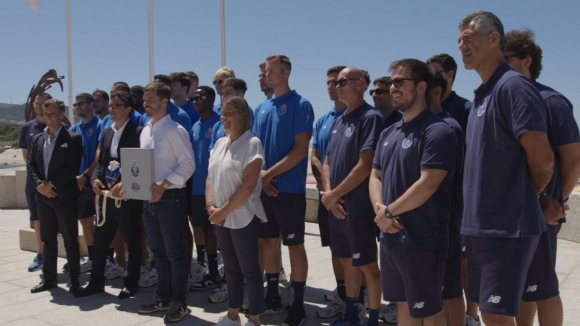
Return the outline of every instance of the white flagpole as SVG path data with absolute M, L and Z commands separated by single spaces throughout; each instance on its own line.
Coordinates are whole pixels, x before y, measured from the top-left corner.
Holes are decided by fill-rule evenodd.
M 67 56 L 68 72 L 67 76 L 68 80 L 68 113 L 71 124 L 74 124 L 74 119 L 72 103 L 73 96 L 72 79 L 72 67 L 71 44 L 71 33 L 70 10 L 70 0 L 66 0 L 66 20 L 67 42 Z
M 152 4 L 152 0 L 148 0 L 148 26 L 149 48 L 149 74 L 150 82 L 154 81 L 153 80 L 154 72 L 154 63 L 153 42 L 153 23 Z
M 225 32 L 225 9 L 224 0 L 220 0 L 220 10 L 221 30 L 221 63 L 222 67 L 227 65 L 226 64 L 226 53 Z

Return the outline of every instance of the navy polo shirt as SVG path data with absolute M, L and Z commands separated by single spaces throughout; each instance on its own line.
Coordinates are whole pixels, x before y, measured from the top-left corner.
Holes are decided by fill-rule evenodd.
M 327 148 L 331 133 L 332 126 L 335 120 L 343 114 L 347 110 L 335 111 L 334 107 L 330 112 L 328 112 L 322 116 L 316 121 L 315 128 L 312 141 L 312 147 L 318 150 L 320 157 L 321 164 L 323 164 L 325 159 Z
M 441 118 L 450 126 L 456 138 L 457 142 L 455 154 L 454 171 L 452 181 L 452 193 L 451 212 L 449 226 L 449 233 L 450 243 L 461 243 L 461 237 L 460 233 L 463 214 L 463 168 L 465 153 L 465 137 L 462 129 L 458 122 L 446 111 L 442 111 L 437 115 Z
M 149 118 L 145 115 L 146 114 L 142 115 L 140 113 L 133 109 L 130 114 L 129 116 L 129 120 L 133 123 L 139 126 L 145 126 L 148 120 L 145 121 L 144 117 L 145 118 Z M 110 117 L 110 113 L 103 118 L 102 123 L 102 127 L 98 140 L 100 143 L 102 140 L 102 131 L 107 128 L 113 125 L 114 122 L 113 122 Z
M 534 84 L 545 102 L 547 109 L 546 114 L 548 137 L 551 146 L 554 152 L 554 168 L 553 175 L 547 187 L 548 196 L 557 199 L 563 208 L 563 196 L 561 188 L 560 167 L 561 160 L 558 152 L 557 147 L 573 143 L 580 142 L 580 136 L 579 129 L 572 112 L 572 105 L 569 100 L 560 93 L 547 86 L 534 82 Z M 565 222 L 565 218 L 561 218 L 560 222 Z
M 210 118 L 203 122 L 199 120 L 192 126 L 192 147 L 193 149 L 196 169 L 195 170 L 192 177 L 193 185 L 191 195 L 204 195 L 205 193 L 206 181 L 208 173 L 208 165 L 210 153 L 209 148 L 216 123 L 221 117 L 214 112 Z
M 332 189 L 336 188 L 349 174 L 359 161 L 360 153 L 366 150 L 375 150 L 379 136 L 383 128 L 383 120 L 382 115 L 369 104 L 365 102 L 351 113 L 344 113 L 335 120 L 332 126 L 332 130 L 326 154 L 330 160 L 329 164 L 330 172 L 330 183 Z M 366 216 L 369 211 L 373 212 L 373 206 L 370 200 L 369 194 L 368 177 L 363 182 L 344 196 L 347 209 L 351 210 L 356 209 L 348 214 L 358 215 L 359 214 Z
M 190 118 L 184 110 L 176 106 L 170 101 L 167 108 L 167 114 L 169 114 L 172 120 L 176 122 L 186 129 L 191 137 L 192 125 Z M 142 116 L 141 126 L 146 126 L 151 119 L 152 118 L 146 115 Z
M 20 135 L 18 144 L 19 148 L 29 150 L 31 145 L 32 137 L 37 134 L 43 132 L 47 125 L 39 122 L 37 118 L 35 119 L 25 122 L 22 127 Z
M 526 153 L 519 140 L 520 135 L 528 131 L 546 132 L 546 108 L 543 100 L 533 84 L 525 77 L 512 69 L 505 63 L 499 66 L 489 80 L 475 91 L 475 98 L 467 129 L 466 140 L 467 146 L 464 172 L 464 215 L 461 230 L 462 234 L 474 236 L 515 238 L 538 235 L 547 230 L 535 187 L 527 169 Z
M 470 110 L 473 104 L 468 100 L 459 96 L 453 91 L 448 95 L 450 96 L 441 102 L 442 109 L 448 112 L 459 124 L 462 128 L 463 131 L 465 131 L 467 126 Z
M 213 148 L 217 140 L 225 136 L 225 132 L 223 128 L 223 124 L 219 118 L 220 116 L 218 113 L 218 120 L 213 127 L 213 131 L 211 139 L 211 142 L 209 146 L 209 148 L 210 152 Z M 252 125 L 253 125 L 254 121 L 254 113 L 252 109 L 250 107 L 249 111 L 250 113 L 250 117 Z
M 386 128 L 398 122 L 402 119 L 403 114 L 400 111 L 396 110 L 395 110 L 385 119 L 384 120 L 384 128 Z
M 185 111 L 189 118 L 192 125 L 200 119 L 200 115 L 195 111 L 193 102 L 192 102 L 189 100 L 187 100 L 185 104 L 180 107 L 181 109 Z
M 314 121 L 314 114 L 312 106 L 309 101 L 292 90 L 280 97 L 264 101 L 259 107 L 259 111 L 255 112 L 255 122 L 253 126 L 253 132 L 260 140 L 264 146 L 265 156 L 265 162 L 263 166 L 265 170 L 269 169 L 288 154 L 295 144 L 295 136 L 301 133 L 306 132 L 311 135 Z M 306 155 L 298 164 L 289 170 L 275 177 L 274 186 L 281 192 L 305 194 L 306 180 L 308 158 Z
M 406 192 L 421 177 L 421 170 L 428 169 L 438 169 L 450 172 L 454 169 L 455 159 L 456 138 L 450 126 L 427 108 L 407 124 L 403 120 L 387 128 L 381 133 L 377 146 L 373 163 L 373 168 L 381 171 L 383 203 L 388 206 Z M 450 216 L 451 190 L 451 172 L 441 183 L 437 191 L 422 205 L 412 210 L 399 215 L 400 221 L 404 228 L 401 232 L 395 234 L 381 233 L 381 237 L 416 248 L 437 249 L 447 247 L 449 242 L 448 227 Z
M 80 121 L 71 127 L 70 130 L 82 136 L 83 154 L 82 159 L 78 175 L 83 174 L 90 166 L 93 162 L 95 158 L 96 150 L 99 142 L 98 139 L 101 134 L 103 126 L 102 121 L 96 116 L 94 116 L 93 119 L 86 124 L 84 124 Z M 90 178 L 87 179 L 87 184 L 90 184 Z

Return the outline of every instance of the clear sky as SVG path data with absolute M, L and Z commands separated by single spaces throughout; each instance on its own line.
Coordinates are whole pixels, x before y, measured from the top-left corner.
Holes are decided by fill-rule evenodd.
M 258 85 L 258 64 L 271 54 L 287 54 L 293 65 L 289 86 L 312 102 L 317 118 L 332 107 L 326 91 L 326 69 L 336 65 L 356 66 L 369 71 L 372 79 L 388 74 L 388 65 L 395 60 L 405 58 L 427 59 L 433 54 L 450 53 L 460 65 L 454 88 L 459 95 L 472 100 L 474 90 L 481 82 L 476 72 L 463 69 L 457 41 L 459 20 L 473 10 L 481 9 L 494 12 L 502 21 L 506 31 L 528 27 L 535 31 L 537 43 L 543 48 L 543 68 L 539 81 L 560 91 L 578 107 L 580 100 L 576 79 L 580 76 L 580 66 L 577 58 L 580 47 L 580 2 L 571 0 L 555 1 L 479 1 L 305 0 L 280 1 L 276 0 L 225 0 L 226 26 L 227 66 L 248 83 L 247 101 L 253 108 L 265 98 Z M 148 59 L 147 0 L 107 0 L 91 1 L 71 0 L 73 93 L 91 92 L 98 88 L 109 90 L 112 82 L 125 81 L 131 85 L 147 85 L 149 76 Z M 17 104 L 25 102 L 31 87 L 51 67 L 60 75 L 67 75 L 65 1 L 40 0 L 40 13 L 37 17 L 24 0 L 0 1 L 0 61 L 0 102 Z M 200 76 L 200 85 L 211 85 L 213 73 L 221 66 L 219 1 L 177 0 L 153 0 L 153 14 L 155 73 L 168 74 L 175 71 L 193 70 Z M 54 88 L 49 91 L 54 97 L 67 101 L 68 97 L 65 80 L 65 91 Z M 372 100 L 367 94 L 366 98 L 372 105 Z

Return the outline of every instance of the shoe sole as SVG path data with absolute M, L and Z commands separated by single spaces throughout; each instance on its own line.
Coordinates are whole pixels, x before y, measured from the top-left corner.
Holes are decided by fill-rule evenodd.
M 219 303 L 224 302 L 228 300 L 227 296 L 224 300 L 218 301 L 214 301 L 210 298 L 208 298 L 208 301 L 211 303 Z
M 138 312 L 144 314 L 148 314 L 160 311 L 169 311 L 169 307 L 162 307 L 164 308 L 159 308 L 152 310 L 144 311 L 146 310 L 141 310 L 141 308 L 138 308 Z
M 335 314 L 331 315 L 324 316 L 320 315 L 318 311 L 316 311 L 316 315 L 320 318 L 326 319 L 327 318 L 331 318 L 341 314 L 345 312 L 345 310 L 341 311 L 337 311 Z
M 186 309 L 182 315 L 179 316 L 181 317 L 174 319 L 170 319 L 166 317 L 164 317 L 164 322 L 169 323 L 177 322 L 181 320 L 185 317 L 191 313 L 191 311 L 190 309 Z

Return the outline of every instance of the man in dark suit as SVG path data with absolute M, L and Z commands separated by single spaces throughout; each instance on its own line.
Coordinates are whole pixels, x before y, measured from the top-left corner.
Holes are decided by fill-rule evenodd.
M 106 198 L 106 218 L 104 224 L 96 228 L 94 239 L 94 258 L 91 273 L 91 279 L 88 285 L 75 293 L 76 298 L 104 292 L 104 286 L 106 278 L 104 274 L 109 245 L 113 239 L 119 227 L 129 250 L 128 276 L 124 280 L 124 288 L 118 295 L 119 299 L 129 298 L 137 292 L 140 274 L 141 258 L 141 233 L 142 201 L 138 200 L 130 200 L 122 201 L 120 207 L 116 207 L 114 198 Z M 104 191 L 109 191 L 114 197 L 123 198 L 122 190 L 121 175 L 107 170 L 111 161 L 116 161 L 121 164 L 120 148 L 139 148 L 139 140 L 142 128 L 131 122 L 129 118 L 132 108 L 135 104 L 133 96 L 126 92 L 114 92 L 111 97 L 110 112 L 111 119 L 114 123 L 103 131 L 100 152 L 96 166 L 91 177 L 93 190 L 98 195 L 104 195 Z M 103 217 L 103 198 L 99 198 L 101 208 L 99 213 L 99 222 Z M 112 173 L 118 177 L 116 181 L 107 180 L 107 174 L 111 177 Z
M 63 237 L 69 266 L 71 281 L 70 293 L 74 293 L 79 287 L 79 277 L 80 271 L 79 258 L 78 223 L 76 217 L 78 206 L 79 191 L 76 178 L 82 160 L 82 140 L 81 136 L 64 128 L 61 123 L 64 118 L 64 102 L 52 99 L 47 101 L 43 105 L 44 119 L 47 127 L 40 133 L 33 137 L 27 163 L 27 170 L 30 177 L 36 185 L 38 212 L 41 228 L 41 239 L 44 244 L 44 250 L 43 281 L 31 289 L 31 293 L 41 292 L 57 286 L 57 256 L 58 252 L 57 233 L 61 233 Z

